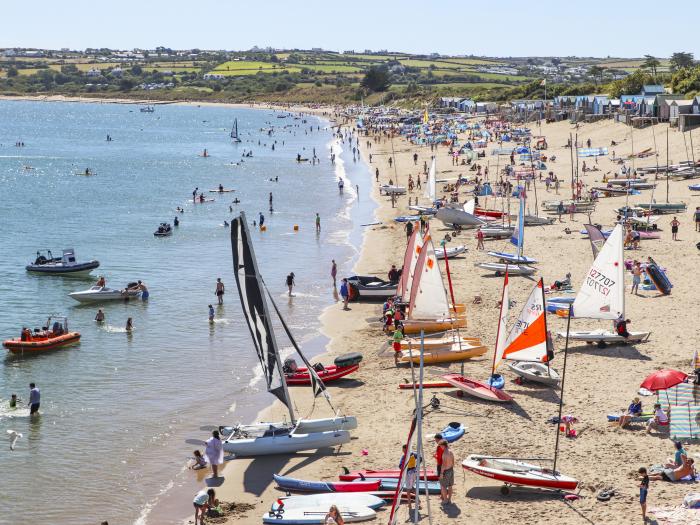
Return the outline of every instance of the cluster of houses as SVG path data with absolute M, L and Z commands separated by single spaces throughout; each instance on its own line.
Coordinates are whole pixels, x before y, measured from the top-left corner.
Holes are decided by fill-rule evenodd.
M 600 118 L 614 118 L 631 125 L 649 124 L 659 122 L 666 122 L 682 127 L 692 120 L 700 126 L 700 95 L 692 99 L 668 93 L 662 85 L 644 85 L 639 94 L 623 95 L 618 98 L 612 98 L 604 94 L 579 95 L 575 96 L 557 96 L 550 100 L 514 100 L 502 105 L 486 102 L 476 102 L 468 98 L 444 97 L 440 99 L 440 107 L 471 114 L 482 114 L 499 112 L 510 114 L 516 120 L 532 120 L 540 118 L 551 118 L 557 120 L 568 119 L 572 121 L 593 120 Z

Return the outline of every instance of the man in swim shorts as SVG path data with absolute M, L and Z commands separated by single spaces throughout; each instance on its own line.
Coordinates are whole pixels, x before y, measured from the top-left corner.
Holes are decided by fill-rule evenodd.
M 443 448 L 442 457 L 442 467 L 439 480 L 441 492 L 441 497 L 442 505 L 447 505 L 451 504 L 451 500 L 454 482 L 454 455 L 449 448 L 447 441 L 442 440 L 439 446 Z

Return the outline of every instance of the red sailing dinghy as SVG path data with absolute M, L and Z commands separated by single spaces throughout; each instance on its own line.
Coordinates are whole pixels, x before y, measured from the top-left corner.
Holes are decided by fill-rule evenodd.
M 314 367 L 316 373 L 321 380 L 326 383 L 339 379 L 357 371 L 362 360 L 363 356 L 358 353 L 351 353 L 337 357 L 333 365 L 320 366 L 316 365 Z M 285 362 L 283 367 L 286 383 L 289 385 L 311 385 L 311 379 L 309 371 L 307 367 L 298 367 L 294 359 L 288 358 Z
M 491 478 L 504 483 L 502 493 L 509 494 L 508 486 L 523 486 L 553 490 L 575 490 L 578 485 L 577 480 L 546 468 L 513 458 L 501 458 L 476 455 L 471 455 L 461 463 L 464 469 L 485 477 Z
M 502 376 L 496 376 L 495 371 L 497 367 L 502 361 L 505 348 L 505 338 L 503 334 L 505 327 L 509 309 L 508 280 L 508 271 L 506 267 L 502 297 L 494 356 L 491 380 L 487 382 L 483 382 L 465 377 L 458 374 L 447 374 L 440 377 L 460 391 L 481 399 L 497 402 L 509 402 L 513 400 L 511 396 L 500 389 L 502 385 L 496 388 L 495 384 L 504 382 Z

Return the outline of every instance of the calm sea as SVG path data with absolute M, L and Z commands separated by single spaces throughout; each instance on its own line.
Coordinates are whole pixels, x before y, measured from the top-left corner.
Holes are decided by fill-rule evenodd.
M 0 365 L 0 440 L 8 428 L 23 433 L 14 452 L 0 445 L 0 523 L 32 523 L 165 522 L 149 510 L 160 496 L 192 474 L 182 470 L 192 448 L 184 439 L 206 437 L 200 426 L 248 419 L 271 400 L 256 377 L 256 361 L 240 311 L 231 265 L 229 231 L 223 223 L 243 209 L 251 222 L 262 212 L 269 230 L 253 234 L 261 272 L 298 339 L 318 353 L 325 342 L 318 337 L 318 314 L 334 301 L 329 262 L 336 258 L 341 276 L 349 273 L 362 237 L 361 223 L 372 222 L 373 207 L 369 197 L 370 173 L 329 131 L 327 122 L 314 117 L 278 118 L 279 112 L 215 107 L 157 106 L 154 113 L 141 113 L 136 105 L 2 101 L 0 105 L 0 276 L 0 338 L 15 337 L 22 326 L 40 327 L 50 314 L 68 315 L 70 328 L 83 334 L 78 346 L 32 356 L 5 356 Z M 92 322 L 98 306 L 81 305 L 67 296 L 71 292 L 88 288 L 95 279 L 34 276 L 23 269 L 40 248 L 59 254 L 63 248 L 75 248 L 79 260 L 97 258 L 102 265 L 92 275 L 105 275 L 108 285 L 118 288 L 139 278 L 150 288 L 151 300 L 103 304 L 107 322 L 102 327 Z M 41 390 L 41 417 L 32 422 L 24 409 L 10 413 L 5 402 L 13 392 L 28 400 L 28 383 L 34 381 Z M 215 302 L 214 289 L 217 276 L 228 286 L 224 306 L 216 309 L 216 323 L 207 322 L 207 305 Z M 237 191 L 221 195 L 207 193 L 215 202 L 192 204 L 192 191 L 214 189 L 220 184 Z M 155 238 L 152 233 L 160 222 L 171 222 L 177 214 L 181 224 L 170 238 Z M 296 296 L 289 300 L 283 280 L 290 271 L 296 275 Z M 233 144 L 228 136 L 235 117 L 243 143 Z M 321 164 L 297 164 L 295 156 L 312 157 L 314 147 Z M 321 214 L 322 234 L 314 234 L 315 212 Z M 338 194 L 337 177 L 347 177 L 344 195 Z M 335 167 L 329 161 L 330 148 L 341 155 Z M 133 334 L 123 331 L 128 316 L 133 318 Z M 97 174 L 89 178 L 75 174 L 89 167 Z M 273 194 L 274 213 L 269 212 L 269 192 Z

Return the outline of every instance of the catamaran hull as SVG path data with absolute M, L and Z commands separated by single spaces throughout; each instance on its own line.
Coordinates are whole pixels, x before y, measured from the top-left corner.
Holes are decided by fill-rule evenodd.
M 585 331 L 569 332 L 569 339 L 575 341 L 584 341 L 590 344 L 601 343 L 620 344 L 646 342 L 650 336 L 651 332 L 629 332 L 629 337 L 625 338 L 611 331 L 598 330 L 592 331 Z M 566 332 L 560 332 L 556 335 L 561 338 L 566 338 Z
M 461 463 L 463 468 L 478 475 L 500 481 L 507 485 L 512 485 L 554 490 L 575 490 L 579 484 L 576 479 L 556 473 L 538 466 L 507 458 L 492 458 L 487 456 L 471 455 Z
M 252 456 L 286 454 L 294 453 L 307 450 L 316 450 L 322 448 L 338 446 L 350 442 L 350 434 L 347 430 L 338 431 L 318 432 L 306 434 L 286 434 L 245 439 L 235 439 L 223 441 L 223 448 L 226 452 L 239 456 Z

